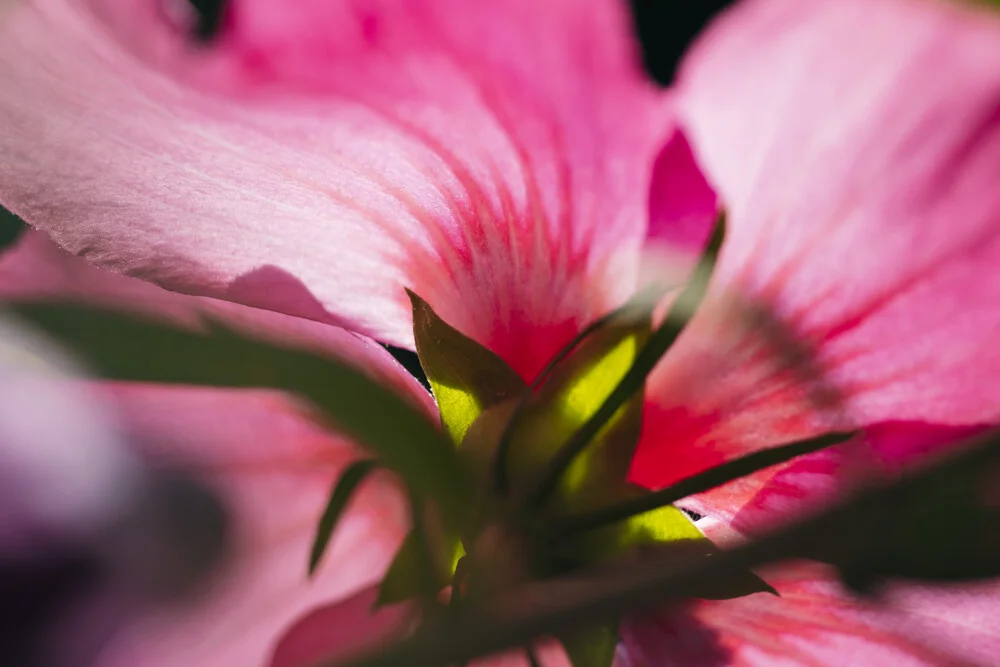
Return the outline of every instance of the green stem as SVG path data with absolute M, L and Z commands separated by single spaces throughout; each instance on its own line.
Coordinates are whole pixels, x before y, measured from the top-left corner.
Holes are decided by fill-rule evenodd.
M 673 304 L 663 322 L 643 347 L 626 373 L 595 413 L 570 438 L 549 462 L 535 486 L 525 498 L 524 505 L 530 512 L 539 509 L 546 503 L 565 471 L 621 407 L 644 385 L 646 378 L 660 359 L 676 340 L 704 298 L 725 233 L 724 215 L 720 215 L 708 244 L 697 265 L 690 281 Z
M 562 537 L 599 528 L 666 506 L 692 495 L 704 492 L 758 471 L 787 461 L 793 458 L 845 442 L 858 433 L 852 432 L 836 432 L 756 452 L 725 463 L 682 480 L 669 487 L 590 513 L 567 517 L 554 521 L 550 530 L 551 536 Z

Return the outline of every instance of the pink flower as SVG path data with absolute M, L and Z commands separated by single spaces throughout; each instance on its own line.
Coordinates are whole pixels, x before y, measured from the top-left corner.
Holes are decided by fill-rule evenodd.
M 158 284 L 170 292 L 71 260 L 34 233 L 0 263 L 8 295 L 77 294 L 184 320 L 199 308 L 360 363 L 432 413 L 428 398 L 375 346 L 343 329 L 412 348 L 407 287 L 426 299 L 444 319 L 495 352 L 528 379 L 581 328 L 635 292 L 642 248 L 665 241 L 679 254 L 698 249 L 720 203 L 731 225 L 707 302 L 647 383 L 642 439 L 632 470 L 633 481 L 655 488 L 752 450 L 822 433 L 845 419 L 865 429 L 863 447 L 820 453 L 685 502 L 709 517 L 701 528 L 722 540 L 759 531 L 843 488 L 845 464 L 882 470 L 1000 420 L 997 281 L 992 267 L 1000 260 L 1000 19 L 985 9 L 939 0 L 750 0 L 719 21 L 689 55 L 673 92 L 660 94 L 641 78 L 622 14 L 608 1 L 472 3 L 433 0 L 232 2 L 216 43 L 194 47 L 185 16 L 149 0 L 36 0 L 8 11 L 0 40 L 0 199 L 62 247 L 101 267 Z M 104 665 L 265 664 L 277 649 L 276 667 L 298 664 L 394 625 L 360 613 L 406 527 L 401 504 L 389 483 L 379 479 L 358 499 L 315 583 L 303 576 L 309 540 L 333 476 L 357 453 L 354 445 L 303 420 L 289 400 L 272 393 L 111 385 L 129 433 L 154 455 L 202 467 L 231 498 L 242 532 L 243 560 L 197 611 L 142 620 L 106 648 Z M 805 566 L 763 574 L 783 596 L 753 595 L 635 620 L 623 626 L 622 664 L 948 664 L 992 661 L 1000 643 L 993 621 L 995 584 L 929 590 L 901 586 L 890 592 L 897 605 L 877 607 L 847 596 L 821 567 Z M 845 403 L 841 412 L 826 411 L 763 331 L 725 309 L 732 294 L 767 305 L 806 347 Z

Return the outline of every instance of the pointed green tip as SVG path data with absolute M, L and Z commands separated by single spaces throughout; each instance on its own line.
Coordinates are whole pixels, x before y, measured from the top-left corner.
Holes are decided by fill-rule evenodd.
M 414 291 L 407 287 L 404 287 L 405 290 L 411 302 L 412 307 L 415 309 L 419 307 L 426 307 L 427 303 L 418 295 Z

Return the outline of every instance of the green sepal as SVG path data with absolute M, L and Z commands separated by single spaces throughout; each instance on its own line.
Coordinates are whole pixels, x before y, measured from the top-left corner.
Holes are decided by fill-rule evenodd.
M 560 641 L 566 653 L 572 667 L 610 667 L 614 660 L 619 638 L 618 633 L 618 623 L 586 627 L 571 633 L 566 633 L 560 636 Z
M 627 520 L 619 531 L 618 543 L 623 550 L 633 548 L 639 553 L 674 554 L 678 557 L 699 558 L 710 558 L 720 553 L 720 549 L 702 533 L 686 513 L 672 506 L 665 506 Z M 704 599 L 719 600 L 736 598 L 759 592 L 778 593 L 772 586 L 750 570 L 730 571 L 725 578 L 715 580 L 692 591 L 692 596 Z
M 684 512 L 672 506 L 665 506 L 608 526 L 581 533 L 562 543 L 553 555 L 561 562 L 567 562 L 567 556 L 576 552 L 579 566 L 630 559 L 641 560 L 648 558 L 687 560 L 707 559 L 718 555 L 722 551 L 703 534 Z M 728 573 L 727 577 L 700 584 L 688 593 L 692 597 L 715 600 L 736 598 L 759 592 L 778 593 L 775 589 L 753 572 L 745 569 Z M 623 497 L 646 492 L 629 485 L 621 490 Z
M 649 318 L 631 316 L 620 320 L 612 319 L 596 330 L 553 370 L 548 379 L 536 393 L 515 428 L 508 458 L 508 466 L 512 486 L 525 488 L 534 482 L 560 448 L 600 407 L 609 393 L 628 370 L 650 333 Z M 641 428 L 643 396 L 641 390 L 617 411 L 597 433 L 586 450 L 578 456 L 562 476 L 550 512 L 555 515 L 571 511 L 583 511 L 607 502 L 609 489 L 614 489 L 626 475 L 637 444 Z
M 464 524 L 469 502 L 469 491 L 458 455 L 428 418 L 392 389 L 351 364 L 302 348 L 275 344 L 242 335 L 220 322 L 206 319 L 203 331 L 183 330 L 159 321 L 137 319 L 112 310 L 59 303 L 19 304 L 7 309 L 76 354 L 100 377 L 117 380 L 237 388 L 268 388 L 288 391 L 306 398 L 316 409 L 312 416 L 368 446 L 384 466 L 397 472 L 413 491 L 434 502 L 446 524 L 456 528 Z
M 369 459 L 363 459 L 354 462 L 346 468 L 335 483 L 329 500 L 317 527 L 317 532 L 311 549 L 308 566 L 308 575 L 313 575 L 327 547 L 342 514 L 357 487 L 376 467 L 376 462 Z
M 445 430 L 457 446 L 461 442 L 472 423 L 488 408 L 520 395 L 525 390 L 525 382 L 500 357 L 448 324 L 436 314 L 427 302 L 411 291 L 407 290 L 412 304 L 414 335 L 419 360 L 433 391 Z
M 725 234 L 725 213 L 720 213 L 709 240 L 687 284 L 675 298 L 664 319 L 656 329 L 650 333 L 641 349 L 633 353 L 633 361 L 612 386 L 603 390 L 601 403 L 559 447 L 525 498 L 525 506 L 535 509 L 541 508 L 549 501 L 560 484 L 573 479 L 569 471 L 587 449 L 593 449 L 593 440 L 620 414 L 627 404 L 638 401 L 641 407 L 641 396 L 646 379 L 660 359 L 671 347 L 699 307 L 706 293 Z
M 420 552 L 420 546 L 415 535 L 411 530 L 401 545 L 380 584 L 376 607 L 434 594 L 445 588 L 451 581 L 458 562 L 464 554 L 464 550 L 458 538 L 442 540 L 431 545 L 433 552 L 433 591 L 426 590 L 427 574 L 424 570 L 423 557 Z

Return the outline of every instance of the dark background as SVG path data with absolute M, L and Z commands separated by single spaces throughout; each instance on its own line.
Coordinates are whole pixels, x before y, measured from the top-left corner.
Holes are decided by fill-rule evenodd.
M 642 46 L 645 65 L 650 75 L 661 84 L 669 84 L 686 49 L 701 30 L 716 14 L 735 3 L 731 0 L 630 0 L 637 35 Z

